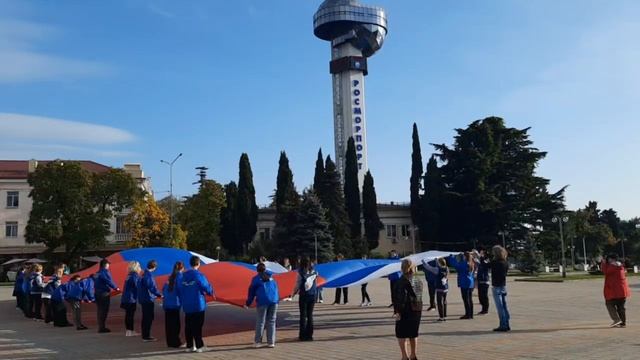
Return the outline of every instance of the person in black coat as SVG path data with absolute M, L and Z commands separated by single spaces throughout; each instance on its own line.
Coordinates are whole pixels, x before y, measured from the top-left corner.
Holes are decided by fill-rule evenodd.
M 401 262 L 402 276 L 394 285 L 393 292 L 394 319 L 396 320 L 395 329 L 395 333 L 400 347 L 403 360 L 413 360 L 417 359 L 416 355 L 417 345 L 417 340 L 421 318 L 423 285 L 421 280 L 417 277 L 415 277 L 416 267 L 410 259 L 406 259 Z M 409 343 L 410 347 L 408 352 L 407 343 Z

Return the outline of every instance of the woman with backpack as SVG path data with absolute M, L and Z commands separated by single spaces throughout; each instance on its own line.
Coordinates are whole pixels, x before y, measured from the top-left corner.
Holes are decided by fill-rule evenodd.
M 42 294 L 45 285 L 43 280 L 42 271 L 43 267 L 39 264 L 34 264 L 34 270 L 30 277 L 31 286 L 30 293 L 31 303 L 32 307 L 31 309 L 31 313 L 34 319 L 38 321 L 43 320 L 42 313 L 41 314 L 42 306 Z
M 423 284 L 419 278 L 415 276 L 416 268 L 410 259 L 404 259 L 401 264 L 402 276 L 394 285 L 393 292 L 393 300 L 394 312 L 393 316 L 396 321 L 395 328 L 395 333 L 400 347 L 403 360 L 413 360 L 417 359 L 416 355 L 417 345 L 417 339 L 421 320 Z M 410 346 L 410 350 L 407 349 L 407 342 Z
M 266 271 L 266 267 L 264 263 L 258 263 L 257 268 L 258 274 L 253 278 L 248 290 L 248 295 L 245 307 L 248 308 L 256 299 L 256 325 L 254 343 L 255 348 L 261 347 L 262 339 L 262 335 L 266 324 L 268 348 L 275 348 L 277 310 L 279 301 L 279 292 L 277 283 Z
M 445 258 L 438 258 L 436 262 L 437 266 L 432 266 L 423 260 L 422 264 L 427 272 L 431 273 L 435 278 L 435 289 L 437 308 L 439 316 L 437 321 L 442 322 L 446 321 L 447 311 L 447 299 L 446 301 L 448 290 L 448 277 L 449 271 L 446 260 Z
M 296 282 L 291 297 L 292 297 L 299 293 L 300 326 L 299 333 L 299 341 L 313 341 L 313 312 L 317 294 L 317 274 L 313 268 L 309 258 L 306 257 L 301 260 Z

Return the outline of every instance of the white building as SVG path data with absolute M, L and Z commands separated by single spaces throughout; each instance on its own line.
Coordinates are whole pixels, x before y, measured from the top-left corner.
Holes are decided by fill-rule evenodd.
M 385 256 L 392 250 L 396 250 L 400 254 L 408 254 L 413 253 L 415 243 L 415 249 L 419 251 L 419 244 L 417 235 L 414 230 L 414 226 L 412 222 L 409 204 L 397 204 L 392 202 L 388 204 L 378 204 L 378 211 L 380 219 L 384 226 L 384 229 L 380 231 L 379 244 L 378 248 L 372 250 L 372 252 Z M 257 226 L 258 230 L 255 239 L 271 239 L 275 225 L 275 208 L 259 208 Z
M 29 195 L 31 188 L 27 181 L 28 175 L 40 165 L 49 161 L 25 160 L 0 160 L 0 257 L 18 256 L 23 257 L 34 256 L 44 251 L 46 247 L 42 244 L 30 244 L 25 241 L 25 231 L 29 218 L 32 206 L 32 200 Z M 127 211 L 110 220 L 111 235 L 107 237 L 107 248 L 98 250 L 120 250 L 131 235 L 125 230 L 123 221 Z M 142 189 L 152 194 L 152 190 L 149 179 L 145 177 L 140 164 L 125 164 L 123 169 L 134 178 Z M 77 161 L 85 170 L 96 173 L 108 171 L 110 167 L 91 161 Z

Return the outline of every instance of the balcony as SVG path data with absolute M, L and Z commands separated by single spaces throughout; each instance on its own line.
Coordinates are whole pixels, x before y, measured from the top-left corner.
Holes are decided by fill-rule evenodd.
M 124 244 L 129 241 L 130 241 L 132 237 L 131 233 L 119 233 L 114 235 L 112 244 Z

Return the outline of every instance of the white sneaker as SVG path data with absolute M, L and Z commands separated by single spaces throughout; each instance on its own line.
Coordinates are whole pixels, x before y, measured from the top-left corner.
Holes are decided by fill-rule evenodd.
M 126 330 L 125 335 L 127 337 L 131 337 L 132 335 L 131 333 L 133 332 L 130 330 Z
M 209 349 L 205 346 L 202 347 L 195 350 L 196 353 L 201 353 L 209 351 L 207 350 Z
M 194 346 L 190 348 L 186 348 L 185 352 L 189 353 L 190 352 L 196 352 L 196 350 L 197 350 L 195 346 Z
M 268 348 L 275 348 L 275 343 L 271 344 L 268 344 Z
M 368 302 L 367 305 L 369 307 L 371 307 L 373 305 L 372 302 Z
M 364 302 L 360 304 L 360 307 L 364 307 L 367 306 L 366 302 Z
M 617 327 L 621 324 L 622 324 L 622 321 L 618 321 L 613 323 L 609 326 L 612 328 Z
M 254 343 L 253 347 L 256 348 L 261 348 L 262 346 L 262 344 L 260 343 Z

